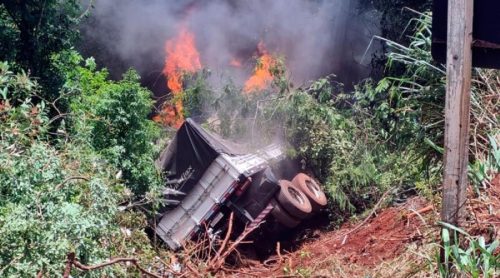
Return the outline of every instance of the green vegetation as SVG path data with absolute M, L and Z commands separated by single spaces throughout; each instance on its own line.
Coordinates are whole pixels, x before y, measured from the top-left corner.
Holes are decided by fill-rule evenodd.
M 406 192 L 413 190 L 432 200 L 438 198 L 442 169 L 444 123 L 445 67 L 433 63 L 430 52 L 430 14 L 420 14 L 410 26 L 413 33 L 407 46 L 386 39 L 390 51 L 387 55 L 387 75 L 379 81 L 368 80 L 359 84 L 353 93 L 345 92 L 332 75 L 315 81 L 303 88 L 292 88 L 287 80 L 285 71 L 281 70 L 271 88 L 253 95 L 246 95 L 233 86 L 226 86 L 222 92 L 197 85 L 204 90 L 213 90 L 203 95 L 216 95 L 215 100 L 207 99 L 214 107 L 218 118 L 209 124 L 213 129 L 221 131 L 224 136 L 236 138 L 258 138 L 263 141 L 281 134 L 289 144 L 289 155 L 301 162 L 321 180 L 332 201 L 330 211 L 335 220 L 342 220 L 354 213 L 360 213 L 373 206 L 383 193 L 389 190 L 393 199 L 397 199 Z M 471 126 L 472 138 L 470 147 L 472 155 L 469 173 L 478 195 L 492 177 L 499 172 L 498 165 L 500 130 L 498 99 L 499 85 L 498 81 L 499 71 L 475 69 L 472 93 Z M 445 246 L 449 262 L 453 260 L 455 270 L 465 271 L 474 277 L 480 274 L 490 276 L 498 270 L 498 258 L 492 255 L 498 244 L 485 242 L 484 238 L 468 236 L 466 245 L 469 249 L 462 250 L 457 243 Z M 438 263 L 441 272 L 451 271 Z
M 38 78 L 41 87 L 40 96 L 51 101 L 58 97 L 60 88 L 65 81 L 61 72 L 57 70 L 51 61 L 52 55 L 61 51 L 71 48 L 78 37 L 77 27 L 80 20 L 86 15 L 81 9 L 79 1 L 74 0 L 64 1 L 53 0 L 41 1 L 34 1 L 3 1 L 0 5 L 0 55 L 0 61 L 8 61 L 17 72 L 23 70 Z
M 0 71 L 0 277 L 58 277 L 62 275 L 67 254 L 74 251 L 81 264 L 97 264 L 117 255 L 138 257 L 140 262 L 153 268 L 164 251 L 151 243 L 144 231 L 147 225 L 145 211 L 133 209 L 147 204 L 149 209 L 158 203 L 162 180 L 154 165 L 162 130 L 149 117 L 153 107 L 151 92 L 140 85 L 140 78 L 134 70 L 127 71 L 121 80 L 110 80 L 106 69 L 100 69 L 92 58 L 85 59 L 73 49 L 79 21 L 85 14 L 77 1 L 4 1 L 0 6 Z M 332 74 L 297 89 L 291 85 L 282 58 L 278 58 L 271 70 L 274 80 L 269 88 L 261 92 L 243 93 L 241 88 L 230 82 L 218 90 L 207 83 L 209 71 L 202 71 L 186 81 L 188 85 L 182 97 L 185 116 L 194 117 L 225 137 L 237 140 L 244 138 L 256 147 L 278 137 L 286 141 L 289 156 L 309 170 L 321 181 L 330 198 L 330 216 L 338 222 L 372 207 L 386 191 L 393 200 L 403 196 L 404 192 L 415 191 L 433 200 L 439 191 L 444 129 L 443 116 L 445 84 L 444 67 L 433 63 L 430 54 L 430 15 L 422 13 L 408 25 L 400 23 L 407 20 L 406 15 L 387 26 L 385 77 L 378 81 L 367 80 L 358 84 L 353 92 L 346 92 Z M 470 176 L 478 196 L 500 170 L 500 133 L 498 95 L 500 91 L 500 71 L 475 69 L 472 96 Z M 485 238 L 472 236 L 459 229 L 447 226 L 443 231 L 445 263 L 438 270 L 443 276 L 454 270 L 464 271 L 473 277 L 492 277 L 499 268 L 497 241 L 486 242 Z M 114 265 L 84 274 L 74 269 L 72 274 L 92 277 L 140 275 L 133 269 Z M 393 15 L 406 1 L 372 1 L 374 5 Z M 313 274 L 309 268 L 296 268 L 293 272 L 290 265 L 283 270 L 291 275 L 308 276 Z M 412 33 L 397 43 L 394 36 L 403 25 Z M 450 230 L 465 237 L 465 245 L 449 241 Z
M 145 234 L 145 217 L 143 213 L 120 210 L 118 205 L 140 200 L 141 204 L 153 203 L 156 189 L 160 186 L 160 177 L 153 165 L 157 150 L 153 145 L 159 134 L 159 128 L 146 117 L 153 107 L 150 92 L 139 85 L 137 73 L 128 71 L 122 81 L 109 81 L 105 70 L 96 71 L 92 58 L 84 61 L 78 54 L 70 51 L 54 57 L 54 67 L 64 74 L 66 80 L 58 98 L 50 103 L 36 98 L 44 93 L 42 88 L 24 72 L 14 73 L 7 63 L 0 63 L 0 193 L 0 267 L 0 277 L 33 277 L 38 274 L 50 277 L 62 276 L 67 253 L 75 251 L 77 259 L 85 264 L 95 264 L 113 256 L 141 254 L 141 259 L 153 258 L 152 248 Z M 118 266 L 91 272 L 90 276 L 112 275 L 126 275 Z M 62 100 L 70 104 L 71 111 L 63 113 L 57 105 Z M 49 108 L 60 114 L 50 118 Z M 55 132 L 53 122 L 62 119 Z
M 150 92 L 139 85 L 139 76 L 132 70 L 128 71 L 120 81 L 110 81 L 106 69 L 98 70 L 93 58 L 85 60 L 71 48 L 78 35 L 78 23 L 85 15 L 78 1 L 9 1 L 0 3 L 0 60 L 7 61 L 0 63 L 0 232 L 0 277 L 58 277 L 63 274 L 67 253 L 75 252 L 77 260 L 85 264 L 95 264 L 114 256 L 140 256 L 142 261 L 152 259 L 155 254 L 145 233 L 146 219 L 144 213 L 118 207 L 132 207 L 136 204 L 154 204 L 161 179 L 154 166 L 157 150 L 154 143 L 160 137 L 160 129 L 148 117 L 153 105 Z M 114 266 L 87 273 L 89 277 L 115 276 L 120 277 L 133 275 L 135 270 Z M 84 275 L 73 269 L 73 275 Z
M 414 28 L 413 42 L 407 47 L 391 42 L 393 50 L 388 57 L 388 67 L 398 66 L 402 71 L 401 76 L 389 76 L 377 82 L 369 80 L 358 85 L 354 92 L 344 92 L 342 85 L 335 82 L 335 77 L 331 76 L 317 80 L 302 88 L 294 88 L 290 85 L 282 62 L 276 64 L 273 72 L 275 79 L 270 89 L 256 94 L 244 94 L 233 86 L 226 86 L 220 93 L 196 82 L 192 91 L 197 91 L 199 95 L 214 96 L 207 100 L 216 112 L 217 120 L 210 123 L 212 128 L 231 138 L 260 138 L 256 141 L 283 135 L 289 144 L 289 154 L 305 164 L 323 183 L 333 201 L 331 211 L 339 221 L 355 212 L 361 212 L 373 205 L 384 192 L 390 189 L 396 191 L 419 190 L 429 192 L 435 190 L 440 178 L 440 165 L 443 128 L 442 113 L 444 102 L 444 79 L 442 67 L 431 64 L 429 38 L 429 17 L 423 15 Z
M 125 73 L 121 81 L 110 81 L 106 70 L 97 71 L 94 59 L 83 60 L 76 52 L 69 52 L 59 56 L 57 61 L 72 61 L 71 63 L 63 64 L 59 63 L 61 72 L 66 72 L 63 95 L 67 95 L 71 100 L 69 101 L 72 113 L 69 119 L 71 123 L 70 133 L 76 137 L 88 140 L 88 144 L 114 166 L 121 171 L 126 186 L 138 195 L 142 195 L 150 189 L 160 184 L 160 178 L 156 171 L 154 164 L 154 158 L 159 150 L 155 149 L 154 140 L 160 136 L 159 127 L 147 118 L 153 105 L 150 91 L 140 86 L 139 77 L 135 71 L 130 70 Z
M 6 63 L 0 63 L 0 90 L 2 94 L 0 102 L 0 129 L 1 133 L 0 150 L 0 230 L 2 236 L 0 240 L 0 276 L 5 277 L 34 277 L 39 273 L 50 276 L 59 276 L 64 266 L 66 254 L 70 251 L 75 251 L 82 262 L 89 263 L 105 259 L 115 253 L 114 246 L 110 246 L 109 242 L 114 237 L 121 237 L 116 219 L 118 210 L 117 204 L 124 198 L 124 186 L 115 177 L 118 170 L 96 153 L 83 137 L 69 136 L 55 144 L 50 142 L 48 132 L 50 120 L 47 116 L 48 109 L 44 101 L 37 104 L 32 103 L 33 93 L 39 93 L 39 85 L 22 73 L 14 74 Z
M 486 243 L 485 237 L 481 236 L 474 237 L 461 229 L 445 223 L 441 223 L 446 227 L 442 229 L 443 249 L 444 257 L 443 264 L 439 264 L 439 272 L 442 277 L 449 277 L 453 273 L 460 273 L 474 278 L 481 277 L 487 278 L 490 277 L 495 277 L 496 272 L 500 267 L 500 255 L 496 251 L 500 243 L 497 239 L 490 243 Z M 463 248 L 457 239 L 459 234 L 465 237 L 467 247 Z M 450 238 L 450 231 L 455 235 Z M 450 242 L 453 237 L 454 242 Z

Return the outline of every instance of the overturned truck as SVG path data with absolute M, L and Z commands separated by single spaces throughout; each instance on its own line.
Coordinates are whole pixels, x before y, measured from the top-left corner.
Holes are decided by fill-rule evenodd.
M 221 233 L 227 226 L 227 218 L 232 212 L 247 229 L 252 229 L 264 221 L 271 220 L 285 227 L 292 228 L 327 204 L 327 198 L 315 180 L 302 173 L 296 173 L 291 182 L 276 176 L 274 172 L 281 172 L 276 168 L 285 158 L 281 144 L 272 144 L 257 151 L 247 151 L 244 146 L 223 139 L 217 135 L 205 130 L 191 119 L 187 119 L 179 129 L 171 142 L 161 155 L 156 165 L 165 173 L 166 186 L 163 192 L 163 206 L 156 219 L 155 232 L 171 249 L 178 249 L 202 231 L 214 236 Z

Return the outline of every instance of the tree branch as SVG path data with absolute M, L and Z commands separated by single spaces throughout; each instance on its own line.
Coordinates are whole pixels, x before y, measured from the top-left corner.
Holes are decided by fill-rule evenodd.
M 136 258 L 115 258 L 103 263 L 89 266 L 81 263 L 75 258 L 75 252 L 70 252 L 67 256 L 67 262 L 65 270 L 63 274 L 63 278 L 68 278 L 70 274 L 72 266 L 74 266 L 79 269 L 85 271 L 90 271 L 106 267 L 115 264 L 119 263 L 128 262 L 134 265 L 141 273 L 151 277 L 158 278 L 163 278 L 158 275 L 148 271 L 139 265 Z

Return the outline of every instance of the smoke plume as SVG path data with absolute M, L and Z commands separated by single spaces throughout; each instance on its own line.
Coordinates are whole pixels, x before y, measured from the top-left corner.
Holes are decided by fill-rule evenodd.
M 214 72 L 228 76 L 237 84 L 242 85 L 255 65 L 255 58 L 259 42 L 263 42 L 270 53 L 283 55 L 294 83 L 299 85 L 303 82 L 332 73 L 336 74 L 342 82 L 349 84 L 367 76 L 369 72 L 369 57 L 361 60 L 372 36 L 378 32 L 377 15 L 369 12 L 359 13 L 356 1 L 350 0 L 161 0 L 139 1 L 135 0 L 96 0 L 92 15 L 82 28 L 83 37 L 80 48 L 84 54 L 93 54 L 101 65 L 108 67 L 113 77 L 117 78 L 129 67 L 135 67 L 143 77 L 143 83 L 149 87 L 158 95 L 166 94 L 165 78 L 161 74 L 165 57 L 164 45 L 165 41 L 175 36 L 181 28 L 186 27 L 194 34 L 202 65 Z

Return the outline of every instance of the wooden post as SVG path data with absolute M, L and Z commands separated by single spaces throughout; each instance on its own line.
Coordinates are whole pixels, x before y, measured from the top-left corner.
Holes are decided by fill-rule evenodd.
M 459 226 L 461 218 L 464 214 L 464 210 L 466 199 L 466 192 L 468 183 L 467 174 L 469 147 L 470 98 L 472 54 L 473 0 L 448 0 L 448 21 L 447 44 L 447 76 L 445 110 L 444 159 L 443 197 L 441 218 L 443 222 Z

